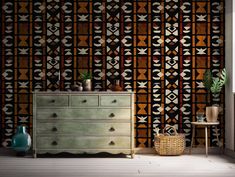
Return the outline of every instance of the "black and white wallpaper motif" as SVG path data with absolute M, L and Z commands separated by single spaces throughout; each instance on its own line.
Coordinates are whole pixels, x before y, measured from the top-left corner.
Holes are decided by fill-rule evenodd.
M 28 130 L 32 135 L 32 90 L 53 91 L 58 90 L 67 91 L 75 81 L 80 81 L 80 72 L 87 71 L 92 73 L 93 90 L 107 90 L 115 78 L 119 79 L 123 90 L 131 90 L 135 92 L 135 141 L 136 147 L 151 147 L 157 128 L 163 129 L 166 124 L 175 125 L 178 131 L 186 134 L 187 145 L 189 145 L 191 136 L 191 121 L 195 120 L 196 112 L 205 111 L 205 107 L 208 101 L 224 106 L 224 96 L 223 92 L 218 98 L 208 94 L 202 83 L 203 74 L 209 67 L 215 76 L 224 66 L 224 0 L 87 0 L 1 0 L 1 48 L 0 52 L 1 58 L 1 117 L 0 121 L 1 131 L 1 141 L 3 146 L 9 146 L 16 127 L 20 124 L 27 126 Z M 199 129 L 197 133 L 197 144 L 204 144 L 204 132 Z M 214 129 L 210 129 L 210 145 L 216 145 L 216 135 Z M 224 138 L 224 113 L 220 117 L 220 136 Z

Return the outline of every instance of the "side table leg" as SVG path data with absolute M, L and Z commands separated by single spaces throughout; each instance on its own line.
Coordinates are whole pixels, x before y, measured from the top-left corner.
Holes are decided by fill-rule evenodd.
M 193 143 L 195 135 L 195 125 L 192 125 L 192 133 L 191 146 L 189 152 L 191 155 L 193 144 Z
M 223 146 L 222 142 L 220 142 L 218 133 L 218 129 L 216 125 L 215 127 L 215 131 L 218 144 L 219 149 L 220 147 L 220 152 L 221 154 L 221 149 L 223 154 Z
M 207 126 L 205 126 L 205 140 L 206 154 L 206 158 L 208 155 L 208 137 L 207 130 Z

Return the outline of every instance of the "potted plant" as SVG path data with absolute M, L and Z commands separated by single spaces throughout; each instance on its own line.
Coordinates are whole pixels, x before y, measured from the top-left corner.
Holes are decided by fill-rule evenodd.
M 82 83 L 84 91 L 91 91 L 91 81 L 92 75 L 88 72 L 85 72 L 81 73 L 81 75 Z
M 204 73 L 203 80 L 204 87 L 208 90 L 208 94 L 213 93 L 211 94 L 215 97 L 219 97 L 221 91 L 223 87 L 227 81 L 227 73 L 225 68 L 223 68 L 223 69 L 218 75 L 218 77 L 213 77 L 213 76 L 210 70 L 208 70 Z M 216 122 L 218 117 L 219 112 L 219 108 L 220 109 L 218 105 L 213 105 L 211 106 L 207 106 L 206 109 L 206 116 L 207 122 Z

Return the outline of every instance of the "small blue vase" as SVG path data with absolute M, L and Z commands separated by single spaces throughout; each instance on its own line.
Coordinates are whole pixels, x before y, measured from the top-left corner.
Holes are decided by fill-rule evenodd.
M 26 132 L 26 128 L 23 126 L 19 126 L 18 125 L 17 130 L 15 134 L 12 138 L 12 142 L 11 146 L 13 150 L 14 150 L 19 154 L 24 154 L 30 149 L 31 145 L 31 139 L 30 135 Z

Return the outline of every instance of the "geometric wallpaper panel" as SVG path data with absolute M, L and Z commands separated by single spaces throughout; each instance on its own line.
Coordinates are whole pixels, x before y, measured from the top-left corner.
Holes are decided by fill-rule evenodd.
M 59 90 L 64 91 L 70 90 L 71 85 L 76 81 L 80 81 L 80 72 L 89 71 L 93 74 L 93 90 L 107 90 L 115 78 L 119 79 L 122 87 L 126 90 L 131 90 L 135 92 L 135 147 L 151 147 L 157 128 L 163 129 L 166 124 L 175 125 L 178 131 L 186 134 L 187 144 L 189 146 L 191 135 L 191 126 L 190 122 L 195 120 L 195 116 L 198 111 L 204 111 L 207 101 L 220 104 L 224 107 L 224 91 L 218 98 L 208 94 L 202 84 L 202 77 L 206 69 L 210 68 L 215 76 L 224 66 L 224 7 L 225 0 L 161 0 L 157 1 L 147 0 L 13 0 L 1 0 L 1 48 L 0 52 L 1 62 L 1 116 L 0 123 L 1 133 L 0 137 L 3 146 L 10 146 L 11 139 L 17 125 L 22 124 L 27 126 L 28 130 L 32 135 L 32 91 L 36 90 L 51 91 Z M 220 117 L 220 137 L 224 139 L 224 112 Z M 215 132 L 212 128 L 210 132 L 210 145 L 217 145 Z M 203 132 L 199 128 L 197 144 L 204 144 Z

